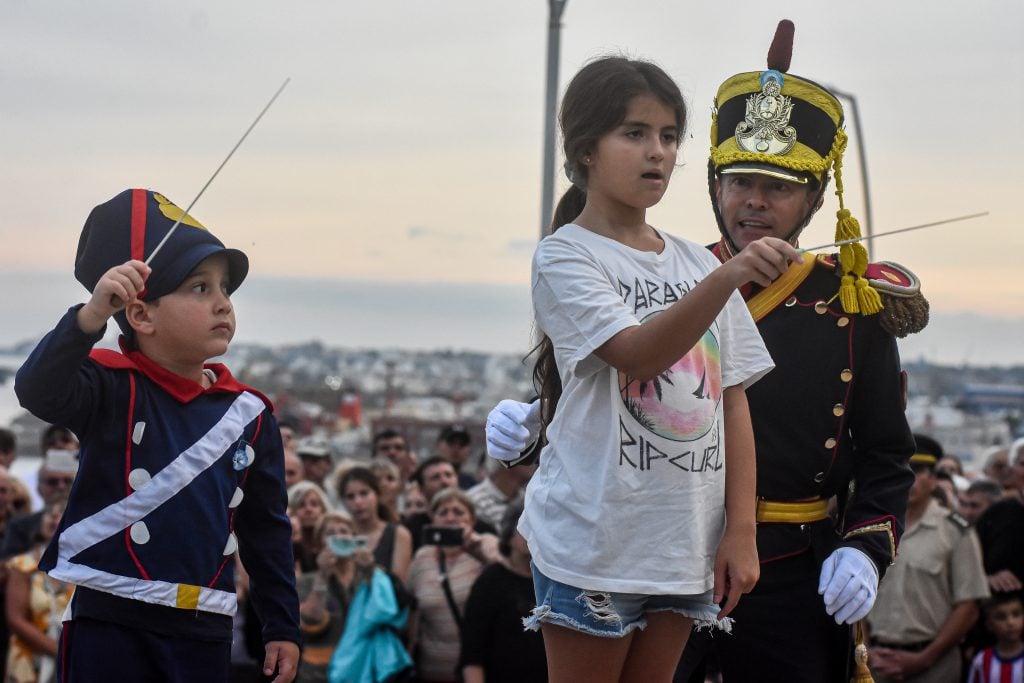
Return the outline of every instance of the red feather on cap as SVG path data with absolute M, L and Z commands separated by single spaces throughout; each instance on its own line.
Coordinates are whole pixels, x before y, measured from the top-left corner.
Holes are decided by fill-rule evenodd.
M 771 45 L 768 52 L 767 67 L 782 72 L 787 72 L 790 66 L 795 26 L 789 19 L 784 19 L 779 22 Z

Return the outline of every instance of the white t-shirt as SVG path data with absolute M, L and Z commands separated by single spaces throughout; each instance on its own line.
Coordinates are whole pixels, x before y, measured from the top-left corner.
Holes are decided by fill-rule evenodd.
M 538 325 L 552 340 L 563 389 L 538 469 L 529 483 L 519 529 L 527 539 L 535 564 L 547 577 L 582 589 L 641 594 L 700 594 L 713 588 L 713 561 L 724 527 L 723 387 L 750 385 L 774 366 L 742 298 L 735 292 L 701 340 L 658 379 L 643 383 L 630 379 L 595 356 L 593 351 L 623 329 L 637 325 L 681 299 L 720 263 L 701 245 L 660 233 L 665 245 L 661 253 L 639 251 L 570 223 L 540 242 L 533 260 L 532 291 Z

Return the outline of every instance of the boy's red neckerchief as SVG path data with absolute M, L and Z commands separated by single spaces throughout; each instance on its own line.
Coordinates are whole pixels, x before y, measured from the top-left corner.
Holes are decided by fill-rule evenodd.
M 171 372 L 137 350 L 127 350 L 121 337 L 121 352 L 105 349 L 95 349 L 90 352 L 90 358 L 102 366 L 113 369 L 135 370 L 148 378 L 181 403 L 187 403 L 204 393 L 215 392 L 223 392 L 237 394 L 248 392 L 255 394 L 273 411 L 272 401 L 260 392 L 236 380 L 224 364 L 205 364 L 204 367 L 213 371 L 217 378 L 211 387 L 207 388 L 196 382 Z

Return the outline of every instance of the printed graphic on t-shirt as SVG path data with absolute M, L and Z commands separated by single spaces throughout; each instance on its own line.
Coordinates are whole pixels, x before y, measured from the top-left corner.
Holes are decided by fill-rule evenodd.
M 715 424 L 719 404 L 722 398 L 721 365 L 721 350 L 716 336 L 710 328 L 687 354 L 665 371 L 649 381 L 636 380 L 622 372 L 618 373 L 619 391 L 623 404 L 633 418 L 647 430 L 663 438 L 679 442 L 695 441 L 707 435 Z

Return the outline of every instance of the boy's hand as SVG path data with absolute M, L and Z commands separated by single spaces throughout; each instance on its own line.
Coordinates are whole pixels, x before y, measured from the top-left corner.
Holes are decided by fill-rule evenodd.
M 299 648 L 296 643 L 289 641 L 271 641 L 266 643 L 265 648 L 266 653 L 263 665 L 263 675 L 272 676 L 276 670 L 278 674 L 270 683 L 291 683 L 296 676 L 299 653 Z
M 107 271 L 96 284 L 90 299 L 79 311 L 77 315 L 78 325 L 82 331 L 91 334 L 95 333 L 102 329 L 108 319 L 137 297 L 145 289 L 145 282 L 151 272 L 151 268 L 141 261 L 131 260 Z

